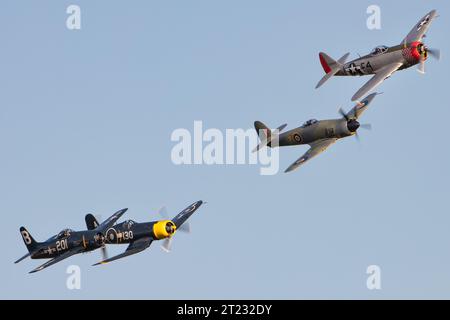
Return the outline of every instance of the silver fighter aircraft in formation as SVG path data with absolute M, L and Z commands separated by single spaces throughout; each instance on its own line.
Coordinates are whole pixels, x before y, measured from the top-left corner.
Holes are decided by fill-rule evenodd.
M 436 49 L 429 49 L 422 41 L 426 33 L 432 22 L 437 16 L 436 10 L 432 10 L 421 19 L 401 42 L 400 44 L 391 47 L 383 46 L 378 46 L 369 54 L 358 58 L 349 62 L 345 63 L 349 55 L 349 52 L 336 61 L 323 52 L 319 53 L 320 62 L 326 74 L 316 85 L 316 89 L 333 76 L 353 76 L 374 75 L 371 79 L 358 90 L 352 97 L 352 101 L 358 100 L 375 88 L 396 71 L 408 68 L 418 64 L 418 72 L 425 73 L 425 62 L 429 55 L 439 60 L 440 58 L 440 51 Z
M 372 93 L 354 106 L 347 114 L 341 108 L 339 111 L 342 116 L 340 119 L 324 120 L 319 121 L 314 119 L 308 120 L 301 126 L 281 134 L 278 133 L 288 125 L 284 124 L 272 132 L 266 125 L 259 121 L 254 122 L 256 131 L 261 139 L 260 143 L 253 151 L 255 152 L 266 146 L 271 147 L 277 147 L 309 144 L 311 148 L 302 156 L 287 168 L 285 172 L 290 172 L 327 149 L 331 145 L 339 139 L 355 135 L 358 139 L 357 131 L 360 127 L 368 129 L 372 127 L 367 124 L 361 124 L 357 121 L 361 115 L 367 108 L 377 93 Z

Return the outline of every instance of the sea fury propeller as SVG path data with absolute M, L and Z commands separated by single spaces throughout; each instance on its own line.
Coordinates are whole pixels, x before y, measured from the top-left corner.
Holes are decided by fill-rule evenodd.
M 371 130 L 372 129 L 371 124 L 360 124 L 357 120 L 356 118 L 350 118 L 346 112 L 341 108 L 339 110 L 339 114 L 346 120 L 347 124 L 347 129 L 352 133 L 354 133 L 356 139 L 359 141 L 359 136 L 357 131 L 360 127 L 367 130 Z M 360 106 L 364 106 L 364 104 L 357 104 Z
M 421 73 L 425 73 L 425 61 L 429 55 L 438 60 L 440 59 L 440 50 L 428 48 L 422 41 L 432 22 L 437 16 L 436 10 L 432 10 L 417 23 L 403 40 L 400 44 L 391 47 L 383 46 L 378 46 L 366 55 L 345 63 L 348 53 L 336 61 L 323 52 L 319 52 L 319 59 L 325 74 L 315 87 L 318 88 L 330 78 L 333 76 L 357 76 L 372 75 L 374 76 L 356 92 L 352 97 L 352 101 L 358 101 L 364 96 L 374 89 L 398 70 L 402 70 L 417 65 L 417 70 Z
M 108 244 L 128 244 L 127 249 L 122 253 L 111 258 L 105 259 L 95 265 L 107 263 L 142 251 L 149 247 L 153 241 L 162 240 L 162 248 L 166 251 L 170 251 L 172 238 L 178 230 L 187 230 L 183 227 L 191 216 L 204 202 L 202 201 L 197 201 L 182 211 L 172 219 L 169 219 L 164 207 L 158 211 L 164 218 L 164 220 L 140 223 L 129 220 L 115 225 L 107 231 L 106 238 Z
M 88 230 L 82 231 L 74 231 L 70 229 L 65 229 L 56 235 L 43 242 L 36 242 L 26 228 L 21 227 L 20 232 L 29 253 L 16 261 L 17 263 L 28 257 L 32 259 L 52 259 L 31 271 L 30 273 L 38 272 L 73 255 L 91 251 L 101 248 L 104 254 L 105 240 L 105 234 L 106 230 L 113 226 L 116 221 L 128 210 L 126 208 L 118 211 L 99 225 L 92 215 L 86 215 L 86 221 L 88 225 Z M 92 220 L 93 217 L 96 223 Z
M 266 142 L 270 140 L 263 136 L 260 145 L 271 147 L 280 147 L 287 146 L 302 145 L 306 144 L 310 145 L 310 149 L 300 158 L 287 168 L 285 172 L 289 172 L 298 168 L 298 167 L 327 149 L 333 143 L 340 139 L 354 135 L 358 138 L 357 132 L 359 128 L 369 129 L 372 127 L 368 124 L 360 124 L 358 119 L 367 108 L 377 93 L 372 93 L 357 104 L 347 113 L 341 108 L 338 113 L 343 117 L 339 119 L 321 120 L 312 119 L 305 122 L 302 126 L 288 131 L 277 136 L 278 142 L 276 146 Z M 270 129 L 260 121 L 255 121 L 255 128 L 257 131 L 264 130 L 269 133 Z M 267 133 L 266 136 L 271 137 Z

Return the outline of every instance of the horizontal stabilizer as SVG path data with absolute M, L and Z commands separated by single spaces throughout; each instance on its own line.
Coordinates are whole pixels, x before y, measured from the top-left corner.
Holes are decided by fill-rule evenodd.
M 26 254 L 22 257 L 18 259 L 18 260 L 14 262 L 16 264 L 20 262 L 30 256 L 31 256 L 31 253 L 28 253 Z
M 320 61 L 323 68 L 326 74 L 322 78 L 317 84 L 315 88 L 317 89 L 321 86 L 328 80 L 337 73 L 338 73 L 341 68 L 346 61 L 350 53 L 347 53 L 341 57 L 338 61 L 336 61 L 323 52 L 320 52 L 319 55 Z
M 280 132 L 286 128 L 287 124 L 285 124 L 281 125 L 273 131 L 269 128 L 263 123 L 259 121 L 255 121 L 254 125 L 257 133 L 261 140 L 261 141 L 257 146 L 256 148 L 252 150 L 252 152 L 256 152 L 263 148 L 263 147 L 267 146 L 271 147 L 271 143 L 274 139 L 279 137 L 278 136 L 279 132 Z

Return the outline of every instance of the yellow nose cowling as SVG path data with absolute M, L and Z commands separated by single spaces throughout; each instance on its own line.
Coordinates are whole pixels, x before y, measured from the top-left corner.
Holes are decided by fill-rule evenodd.
M 158 240 L 170 237 L 174 234 L 176 230 L 176 226 L 172 221 L 168 220 L 162 220 L 164 221 L 159 221 L 154 224 L 153 227 L 153 234 L 154 238 Z

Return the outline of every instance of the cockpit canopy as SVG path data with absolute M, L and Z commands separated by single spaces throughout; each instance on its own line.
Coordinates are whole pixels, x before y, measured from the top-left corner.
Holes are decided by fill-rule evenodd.
M 58 234 L 56 238 L 59 239 L 65 238 L 69 237 L 72 232 L 75 232 L 71 229 L 65 229 L 58 233 Z
M 127 229 L 131 229 L 132 225 L 136 223 L 135 221 L 131 220 L 127 220 L 122 223 L 123 227 Z
M 311 119 L 307 121 L 301 126 L 302 128 L 307 127 L 314 124 L 318 122 L 319 121 L 315 119 Z
M 388 49 L 388 47 L 383 45 L 375 47 L 371 52 L 371 55 L 377 55 L 385 53 Z

